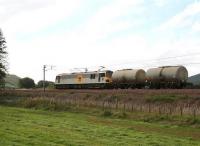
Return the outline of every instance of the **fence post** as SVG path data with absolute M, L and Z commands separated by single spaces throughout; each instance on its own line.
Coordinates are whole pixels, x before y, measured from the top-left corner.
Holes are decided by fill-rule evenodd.
M 124 101 L 124 110 L 125 112 L 126 105 Z
M 118 109 L 118 99 L 116 99 L 116 109 Z
M 103 101 L 103 106 L 102 104 L 103 108 L 103 112 L 104 111 L 104 107 L 105 101 Z
M 159 105 L 159 115 L 161 115 L 161 107 Z
M 182 105 L 180 106 L 181 118 L 183 115 L 183 109 Z
M 131 102 L 131 107 L 132 105 L 131 110 L 133 113 L 133 102 Z
M 193 117 L 195 121 L 196 118 L 196 108 L 194 108 L 193 111 Z
M 112 102 L 108 101 L 108 108 L 111 109 L 111 103 Z
M 149 102 L 148 107 L 148 112 L 151 113 L 151 106 Z

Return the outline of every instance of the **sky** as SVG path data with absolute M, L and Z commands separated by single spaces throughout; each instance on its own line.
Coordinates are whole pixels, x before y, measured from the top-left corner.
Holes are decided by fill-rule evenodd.
M 43 73 L 42 71 L 43 65 L 47 65 L 46 79 L 54 81 L 56 74 L 77 71 L 82 71 L 86 67 L 90 70 L 96 70 L 101 66 L 105 66 L 106 69 L 115 70 L 129 68 L 137 69 L 142 68 L 146 71 L 148 68 L 169 65 L 184 65 L 189 70 L 189 76 L 200 73 L 200 0 L 55 0 L 0 0 L 0 26 L 7 42 L 8 60 L 8 72 L 22 77 L 28 77 L 33 78 L 36 82 L 43 79 Z M 54 66 L 53 71 L 49 66 Z

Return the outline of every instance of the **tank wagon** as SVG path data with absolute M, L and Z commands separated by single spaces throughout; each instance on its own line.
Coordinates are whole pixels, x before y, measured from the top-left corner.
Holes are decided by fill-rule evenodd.
M 112 86 L 115 88 L 140 88 L 144 87 L 145 83 L 145 71 L 141 69 L 122 69 L 124 70 L 119 70 L 114 72 L 112 75 Z
M 148 87 L 153 88 L 181 88 L 185 86 L 188 78 L 188 73 L 187 69 L 183 66 L 162 66 L 164 67 L 152 68 L 148 69 L 146 73 L 146 82 Z
M 104 71 L 84 72 L 72 73 L 68 74 L 66 73 L 57 75 L 56 77 L 55 84 L 55 88 L 58 89 L 79 89 L 84 88 L 82 89 L 89 88 L 109 88 L 110 86 L 111 80 L 112 82 L 111 77 L 113 72 L 109 70 Z

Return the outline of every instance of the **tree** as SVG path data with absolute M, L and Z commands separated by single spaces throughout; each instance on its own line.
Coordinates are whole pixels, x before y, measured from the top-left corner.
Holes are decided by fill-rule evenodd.
M 54 86 L 54 82 L 49 81 L 45 81 L 45 88 L 48 87 L 49 88 L 53 88 Z M 37 88 L 43 88 L 43 80 L 40 80 L 37 84 Z
M 19 84 L 21 88 L 29 88 L 27 89 L 31 88 L 34 88 L 35 87 L 35 83 L 33 79 L 26 77 L 24 78 L 23 78 L 19 80 Z
M 4 77 L 5 79 L 7 69 L 6 66 L 7 68 L 6 63 L 7 65 L 6 59 L 7 55 L 6 48 L 7 48 L 6 46 L 6 42 L 4 37 L 3 36 L 2 30 L 0 28 L 0 88 L 4 87 L 5 83 Z

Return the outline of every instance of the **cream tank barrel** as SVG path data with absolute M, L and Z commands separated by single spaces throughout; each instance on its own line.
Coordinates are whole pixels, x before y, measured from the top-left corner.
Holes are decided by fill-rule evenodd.
M 141 69 L 123 69 L 125 70 L 121 70 L 115 71 L 112 75 L 112 81 L 116 83 L 125 83 L 129 82 L 127 83 L 132 82 L 145 82 L 145 71 Z
M 172 81 L 177 80 L 175 81 L 180 81 L 184 82 L 187 81 L 188 77 L 188 73 L 187 69 L 183 66 L 165 66 L 167 67 L 152 68 L 148 70 L 147 69 L 146 76 L 147 80 L 157 81 L 159 80 Z

